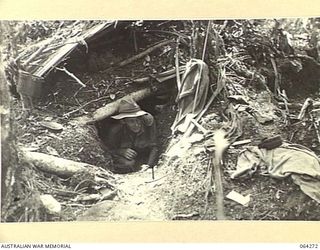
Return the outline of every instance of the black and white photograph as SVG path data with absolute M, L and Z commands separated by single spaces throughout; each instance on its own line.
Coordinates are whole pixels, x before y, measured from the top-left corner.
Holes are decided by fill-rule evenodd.
M 147 221 L 320 221 L 320 18 L 316 17 L 258 19 L 108 20 L 1 20 L 0 28 L 1 180 L 1 222 L 61 222 L 94 221 L 112 222 Z

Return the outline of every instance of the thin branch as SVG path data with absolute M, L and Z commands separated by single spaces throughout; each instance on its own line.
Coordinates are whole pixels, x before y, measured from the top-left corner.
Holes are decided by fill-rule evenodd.
M 189 39 L 189 37 L 187 35 L 176 32 L 171 31 L 157 30 L 147 30 L 143 32 L 146 33 L 161 33 L 174 35 L 179 37 L 183 37 L 184 38 Z
M 174 40 L 165 40 L 150 47 L 144 51 L 138 54 L 123 61 L 118 64 L 117 66 L 121 67 L 131 63 L 146 56 L 152 52 L 153 51 L 168 44 L 175 42 Z M 105 70 L 101 72 L 105 72 L 109 70 L 110 68 L 105 69 L 107 70 Z
M 64 114 L 64 116 L 68 116 L 79 111 L 88 105 L 94 102 L 95 102 L 108 98 L 108 96 L 104 96 L 102 97 L 101 97 L 97 99 L 91 101 L 85 104 L 74 110 Z
M 180 37 L 177 38 L 176 51 L 175 59 L 176 75 L 176 79 L 177 83 L 178 91 L 179 92 L 181 88 L 181 81 L 179 69 L 179 51 Z
M 56 67 L 56 69 L 64 72 L 72 78 L 83 87 L 86 87 L 86 85 L 78 78 L 72 73 L 70 72 L 65 68 L 60 68 Z
M 45 45 L 42 46 L 35 51 L 24 63 L 21 64 L 24 66 L 28 66 L 29 63 L 43 51 L 45 47 Z
M 210 19 L 208 22 L 206 35 L 204 44 L 203 48 L 202 61 L 204 61 L 205 54 L 206 50 L 207 44 L 209 33 L 210 28 L 211 24 L 211 23 Z
M 274 59 L 275 58 L 271 58 L 271 62 L 274 70 L 275 77 L 274 88 L 274 93 L 276 94 L 280 94 L 276 92 L 279 91 L 279 74 L 277 68 L 276 63 Z
M 208 130 L 207 130 L 196 121 L 196 120 L 192 118 L 190 119 L 193 124 L 205 135 L 208 133 Z

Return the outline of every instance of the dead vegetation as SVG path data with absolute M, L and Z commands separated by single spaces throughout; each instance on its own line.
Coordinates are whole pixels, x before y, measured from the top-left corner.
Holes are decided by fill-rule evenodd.
M 4 51 L 7 81 L 13 94 L 19 78 L 18 68 L 38 78 L 27 88 L 32 90 L 32 100 L 26 101 L 26 93 L 19 90 L 21 99 L 13 99 L 11 109 L 19 156 L 14 176 L 16 180 L 8 186 L 13 190 L 9 200 L 2 194 L 4 203 L 2 221 L 96 220 L 158 219 L 163 220 L 206 220 L 219 219 L 242 220 L 319 220 L 318 202 L 304 194 L 291 179 L 275 179 L 262 175 L 259 170 L 248 172 L 242 179 L 232 179 L 231 175 L 237 170 L 237 156 L 248 146 L 257 146 L 266 138 L 280 135 L 283 141 L 304 145 L 319 155 L 320 150 L 318 98 L 316 93 L 319 89 L 318 18 L 308 19 L 200 21 L 118 21 L 10 22 L 6 31 L 11 35 L 5 42 Z M 112 159 L 103 142 L 104 131 L 121 98 L 132 96 L 142 107 L 155 115 L 159 132 L 159 140 L 163 153 L 152 178 L 149 171 L 125 175 L 112 175 Z M 196 93 L 191 101 L 203 100 L 203 105 L 198 113 L 193 105 L 193 117 L 185 119 L 185 129 L 171 133 L 170 126 L 175 123 L 177 111 L 181 114 L 186 104 L 176 103 L 188 62 L 194 58 L 201 59 L 208 68 L 208 95 L 201 95 L 204 68 L 199 68 L 199 75 L 195 83 Z M 15 37 L 13 29 L 21 29 L 23 36 Z M 51 199 L 51 207 L 45 202 Z

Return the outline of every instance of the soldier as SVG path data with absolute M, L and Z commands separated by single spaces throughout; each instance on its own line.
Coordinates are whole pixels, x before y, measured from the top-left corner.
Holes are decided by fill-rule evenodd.
M 131 99 L 126 100 L 121 100 L 119 107 L 119 113 L 111 117 L 116 120 L 107 133 L 107 144 L 108 144 L 114 159 L 114 172 L 119 173 L 127 173 L 137 171 L 143 168 L 153 167 L 157 161 L 158 155 L 156 124 L 152 115 L 142 110 L 137 103 L 136 103 Z

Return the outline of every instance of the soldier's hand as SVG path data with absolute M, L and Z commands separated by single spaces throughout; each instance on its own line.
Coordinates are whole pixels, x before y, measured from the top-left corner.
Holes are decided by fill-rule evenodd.
M 143 123 L 147 126 L 151 126 L 154 122 L 154 119 L 152 115 L 148 113 L 147 114 L 142 116 Z
M 137 155 L 137 152 L 132 149 L 128 148 L 124 149 L 119 150 L 119 152 L 121 155 L 129 160 L 130 160 L 134 159 Z
M 142 172 L 145 171 L 151 167 L 147 164 L 142 164 L 141 166 L 141 170 Z

